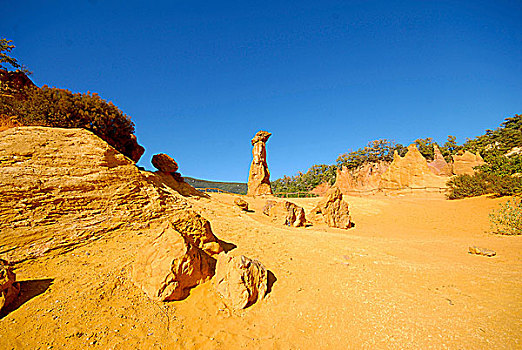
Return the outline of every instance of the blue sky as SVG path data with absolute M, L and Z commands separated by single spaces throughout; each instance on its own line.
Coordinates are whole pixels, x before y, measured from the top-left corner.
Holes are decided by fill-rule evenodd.
M 153 154 L 163 152 L 177 159 L 182 175 L 214 180 L 246 182 L 251 158 L 250 138 L 260 129 L 274 133 L 267 146 L 268 160 L 272 179 L 306 170 L 314 164 L 333 164 L 339 154 L 362 147 L 370 140 L 385 138 L 408 144 L 418 138 L 431 137 L 443 143 L 448 135 L 455 135 L 459 143 L 497 127 L 504 118 L 522 113 L 522 1 L 512 1 L 150 1 L 0 1 L 0 36 L 13 40 L 17 47 L 12 54 L 33 71 L 32 80 L 40 86 L 45 84 L 78 92 L 97 92 L 133 118 L 139 142 L 148 150 L 139 164 L 151 169 L 150 160 Z

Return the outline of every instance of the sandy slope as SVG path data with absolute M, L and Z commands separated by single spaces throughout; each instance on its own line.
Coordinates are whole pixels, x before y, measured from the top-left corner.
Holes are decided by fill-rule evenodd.
M 457 349 L 522 348 L 522 237 L 502 237 L 489 234 L 488 212 L 506 199 L 477 198 L 455 201 L 431 198 L 348 197 L 356 227 L 348 231 L 320 226 L 298 229 L 277 225 L 260 213 L 265 200 L 245 197 L 255 212 L 245 214 L 233 206 L 234 195 L 216 194 L 210 199 L 194 200 L 190 203 L 211 221 L 214 232 L 219 238 L 237 245 L 236 251 L 263 262 L 276 278 L 266 299 L 245 310 L 231 312 L 214 293 L 210 282 L 195 288 L 186 300 L 164 304 L 151 301 L 129 281 L 129 272 L 136 249 L 147 236 L 135 231 L 125 231 L 110 240 L 99 240 L 65 254 L 25 262 L 17 266 L 17 278 L 23 281 L 23 303 L 0 320 L 0 349 L 94 348 L 105 349 L 248 348 L 277 349 L 446 348 Z M 496 250 L 498 255 L 492 258 L 468 255 L 468 245 L 477 245 Z M 296 203 L 310 210 L 318 199 L 294 199 Z

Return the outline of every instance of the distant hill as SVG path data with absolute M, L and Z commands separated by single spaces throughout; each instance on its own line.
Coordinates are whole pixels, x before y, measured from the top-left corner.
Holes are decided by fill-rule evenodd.
M 217 188 L 222 190 L 228 192 L 239 194 L 247 194 L 247 183 L 218 182 L 210 181 L 205 180 L 197 179 L 189 177 L 184 177 L 185 181 L 192 186 L 196 188 Z

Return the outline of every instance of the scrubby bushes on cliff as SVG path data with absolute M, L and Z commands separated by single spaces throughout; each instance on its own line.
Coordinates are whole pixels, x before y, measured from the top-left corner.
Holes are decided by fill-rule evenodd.
M 305 173 L 299 172 L 298 174 L 292 177 L 286 176 L 271 182 L 272 190 L 275 193 L 308 192 L 320 184 L 324 182 L 331 184 L 335 183 L 336 171 L 336 167 L 333 165 L 328 165 L 322 164 L 313 166 Z
M 16 96 L 0 96 L 0 115 L 9 116 L 12 121 L 20 125 L 33 126 L 44 126 L 70 128 L 84 128 L 90 130 L 122 153 L 132 158 L 133 151 L 137 144 L 133 138 L 134 126 L 129 116 L 126 115 L 113 104 L 104 100 L 96 94 L 86 93 L 87 94 L 73 93 L 67 90 L 43 86 L 42 88 L 34 87 L 27 87 Z
M 394 151 L 396 151 L 402 156 L 407 152 L 407 148 L 400 144 L 397 144 L 392 141 L 384 139 L 380 139 L 369 142 L 367 146 L 358 150 L 340 155 L 337 159 L 337 167 L 339 168 L 344 167 L 348 169 L 354 169 L 366 163 L 372 162 L 387 161 L 391 162 L 393 159 Z

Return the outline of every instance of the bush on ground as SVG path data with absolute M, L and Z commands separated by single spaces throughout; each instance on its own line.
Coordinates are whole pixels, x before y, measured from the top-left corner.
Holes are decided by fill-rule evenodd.
M 518 197 L 519 198 L 515 197 L 500 205 L 498 209 L 493 211 L 490 215 L 490 220 L 492 224 L 494 232 L 499 234 L 506 235 L 522 235 L 522 198 Z

